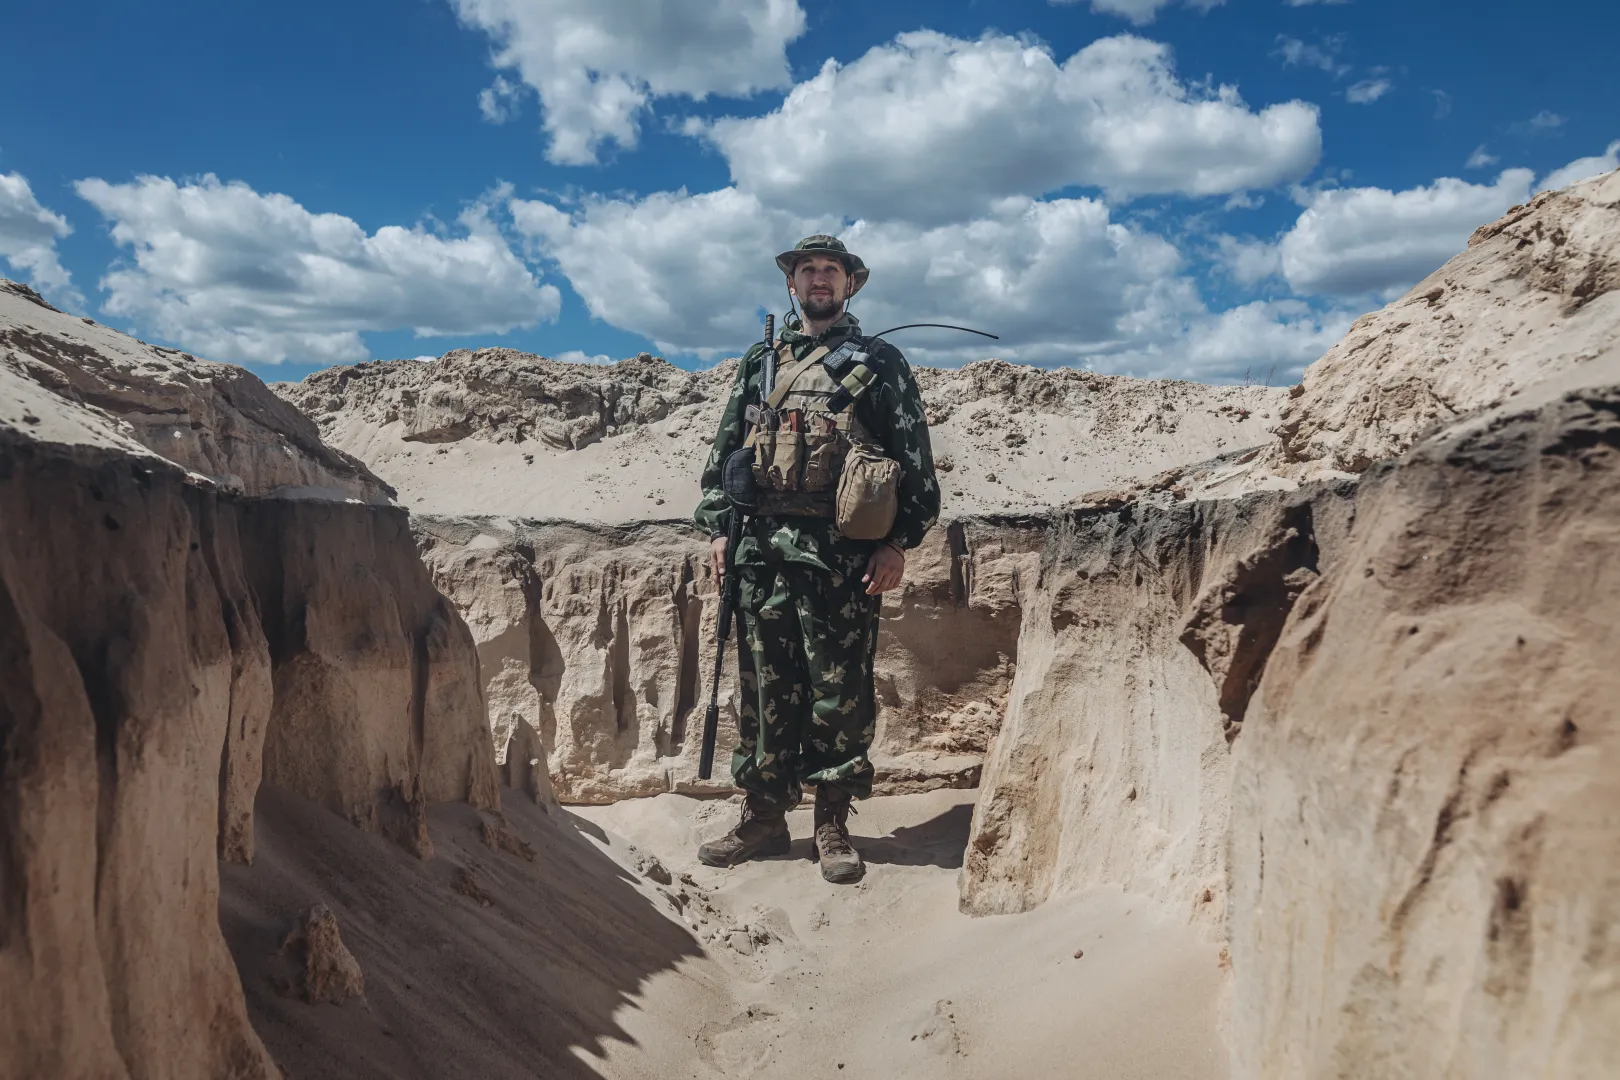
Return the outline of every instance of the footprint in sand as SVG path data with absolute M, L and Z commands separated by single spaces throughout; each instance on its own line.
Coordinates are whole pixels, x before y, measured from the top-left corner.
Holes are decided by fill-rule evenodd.
M 965 1054 L 955 1016 L 956 1008 L 949 999 L 940 999 L 924 1012 L 911 1018 L 911 1022 L 901 1027 L 901 1031 L 909 1031 L 909 1041 L 923 1050 L 936 1055 L 952 1057 Z
M 719 1073 L 729 1077 L 754 1077 L 770 1066 L 775 1056 L 777 1032 L 781 1019 L 777 1013 L 764 1005 L 749 1005 L 726 1021 L 704 1025 L 697 1033 L 695 1039 L 700 1058 Z

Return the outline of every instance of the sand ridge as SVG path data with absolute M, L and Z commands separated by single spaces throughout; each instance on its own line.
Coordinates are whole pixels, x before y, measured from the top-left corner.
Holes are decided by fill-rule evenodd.
M 508 349 L 455 350 L 436 360 L 373 362 L 318 372 L 299 382 L 271 387 L 314 419 L 327 443 L 359 458 L 398 491 L 401 503 L 418 513 L 612 524 L 688 520 L 701 494 L 698 481 L 737 367 L 733 359 L 701 372 L 686 372 L 646 354 L 606 366 L 564 363 Z M 1074 504 L 1093 492 L 1125 489 L 1164 471 L 1264 444 L 1286 398 L 1286 390 L 1257 386 L 1212 386 L 1172 380 L 1147 380 L 1068 369 L 1046 370 L 987 359 L 955 370 L 914 368 L 926 404 L 945 520 L 974 515 L 1035 512 Z

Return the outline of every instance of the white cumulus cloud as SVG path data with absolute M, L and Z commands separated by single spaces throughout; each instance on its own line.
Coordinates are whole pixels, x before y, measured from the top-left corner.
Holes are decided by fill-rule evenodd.
M 48 297 L 65 306 L 76 308 L 83 306 L 83 297 L 72 285 L 70 273 L 61 265 L 56 249 L 56 242 L 73 231 L 65 218 L 40 204 L 25 177 L 14 172 L 0 175 L 0 252 L 14 272 L 21 275 Z
M 805 31 L 805 15 L 796 0 L 709 0 L 703 3 L 676 3 L 669 0 L 449 0 L 462 23 L 487 34 L 494 45 L 493 64 L 512 73 L 540 95 L 549 142 L 547 157 L 558 164 L 593 164 L 605 140 L 627 148 L 636 145 L 642 112 L 653 98 L 679 95 L 701 100 L 711 94 L 742 96 L 791 83 L 785 47 Z M 499 102 L 499 87 L 487 91 L 479 103 L 487 115 Z
M 1086 362 L 1108 369 L 1111 355 L 1174 331 L 1183 318 L 1203 310 L 1194 283 L 1184 275 L 1182 254 L 1164 238 L 1112 221 L 1107 206 L 1097 200 L 1008 198 L 980 219 L 925 228 L 900 222 L 857 223 L 842 236 L 874 268 L 872 282 L 857 298 L 854 309 L 870 332 L 917 320 L 963 324 L 1001 335 L 998 343 L 942 331 L 918 331 L 905 337 L 917 355 L 930 363 L 958 363 L 987 355 L 1045 365 Z
M 1556 130 L 1567 123 L 1567 117 L 1543 109 L 1527 120 L 1510 125 L 1509 130 L 1517 134 L 1539 134 Z
M 1322 190 L 1310 195 L 1304 211 L 1279 243 L 1281 269 L 1296 294 L 1399 294 L 1465 248 L 1470 232 L 1528 198 L 1534 173 L 1526 169 L 1508 169 L 1492 184 L 1472 184 L 1455 178 L 1440 178 L 1429 185 L 1397 192 L 1375 187 Z
M 511 212 L 517 229 L 531 238 L 543 255 L 554 260 L 593 315 L 613 325 L 649 337 L 666 353 L 693 353 L 706 358 L 737 353 L 757 332 L 760 308 L 779 310 L 787 303 L 782 277 L 773 264 L 774 255 L 810 233 L 836 230 L 837 222 L 765 208 L 756 197 L 729 187 L 708 193 L 662 192 L 631 200 L 592 196 L 567 210 L 543 201 L 511 200 Z
M 992 356 L 1039 365 L 1082 364 L 1097 370 L 1231 380 L 1260 363 L 1290 372 L 1322 351 L 1335 329 L 1297 301 L 1263 306 L 1238 315 L 1208 311 L 1177 247 L 1161 237 L 1113 220 L 1105 203 L 1088 198 L 1001 200 L 981 217 L 933 226 L 894 221 L 839 224 L 766 207 L 752 194 L 728 188 L 706 193 L 664 192 L 636 199 L 591 198 L 572 206 L 513 199 L 512 218 L 543 254 L 555 260 L 595 317 L 653 339 L 664 352 L 713 358 L 738 354 L 759 334 L 761 310 L 785 311 L 785 287 L 772 258 L 807 233 L 832 229 L 872 267 L 872 278 L 851 306 L 869 333 L 908 322 L 935 321 L 968 325 L 1000 335 L 996 342 L 938 330 L 907 332 L 896 340 L 917 362 L 950 365 Z M 1245 328 L 1254 330 L 1254 346 L 1244 349 L 1238 339 Z
M 109 220 L 114 241 L 132 251 L 135 264 L 116 266 L 100 282 L 109 295 L 103 309 L 151 328 L 151 332 L 211 358 L 241 362 L 352 362 L 368 357 L 359 332 L 411 328 L 420 336 L 501 332 L 554 318 L 561 307 L 557 288 L 539 283 L 490 222 L 485 205 L 472 206 L 460 217 L 462 236 L 448 237 L 418 228 L 386 226 L 369 235 L 354 221 L 338 214 L 311 212 L 284 194 L 261 194 L 241 182 L 223 183 L 210 174 L 190 183 L 149 175 L 121 185 L 94 178 L 78 181 L 76 190 Z
M 1499 159 L 1496 155 L 1489 153 L 1485 145 L 1481 143 L 1470 155 L 1465 165 L 1468 169 L 1477 169 L 1488 168 L 1498 163 Z
M 1295 381 L 1304 369 L 1343 337 L 1359 312 L 1336 309 L 1318 312 L 1299 300 L 1255 301 L 1198 321 L 1189 332 L 1185 349 L 1187 377 L 1203 378 L 1214 372 L 1234 381 L 1240 377 L 1248 381 L 1273 385 Z
M 1200 92 L 1176 77 L 1169 47 L 1129 35 L 1100 39 L 1059 63 L 1045 47 L 996 33 L 967 41 L 920 30 L 875 48 L 845 67 L 830 59 L 816 76 L 795 86 L 780 107 L 764 116 L 689 123 L 688 131 L 708 138 L 726 156 L 735 185 L 773 206 L 809 213 L 938 224 L 981 216 L 999 197 L 1040 195 L 1074 185 L 1105 189 L 1115 199 L 1163 193 L 1205 196 L 1273 186 L 1305 176 L 1320 156 L 1321 137 L 1316 106 L 1295 100 L 1253 111 L 1231 86 Z
M 1277 244 L 1252 238 L 1223 235 L 1216 238 L 1217 249 L 1214 255 L 1217 264 L 1241 285 L 1250 286 L 1281 272 L 1281 255 Z
M 1620 168 L 1620 140 L 1609 143 L 1604 154 L 1578 159 L 1547 175 L 1537 186 L 1537 191 L 1557 190 L 1579 181 Z

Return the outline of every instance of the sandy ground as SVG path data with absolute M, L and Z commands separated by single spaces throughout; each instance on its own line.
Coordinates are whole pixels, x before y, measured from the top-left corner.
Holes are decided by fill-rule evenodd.
M 726 976 L 729 998 L 717 1013 L 682 997 L 680 973 L 653 975 L 639 1002 L 614 1018 L 634 1042 L 660 1038 L 672 1022 L 683 1029 L 696 1056 L 682 1068 L 663 1061 L 650 1070 L 639 1048 L 609 1041 L 597 1066 L 604 1077 L 895 1078 L 1218 1078 L 1227 1076 L 1226 1053 L 1217 1031 L 1218 1002 L 1224 983 L 1218 947 L 1146 913 L 1146 905 L 1114 890 L 1064 897 L 1024 915 L 971 918 L 957 911 L 957 883 L 975 792 L 948 790 L 869 800 L 852 820 L 852 832 L 870 867 L 862 884 L 839 887 L 824 882 L 810 856 L 808 807 L 789 817 L 795 839 L 791 855 L 723 871 L 702 866 L 692 855 L 695 844 L 732 826 L 737 804 L 671 795 L 571 811 L 583 830 L 614 859 L 633 864 L 653 855 L 674 875 L 669 895 L 687 897 L 682 917 Z
M 1220 1080 L 1229 1074 L 1217 1019 L 1226 981 L 1217 948 L 1185 927 L 1157 922 L 1146 903 L 1115 891 L 1062 897 L 1024 915 L 972 918 L 958 913 L 956 885 L 975 792 L 949 790 L 868 800 L 851 824 L 870 871 L 859 886 L 831 886 L 808 858 L 809 810 L 794 813 L 791 855 L 722 872 L 695 863 L 694 843 L 731 827 L 737 804 L 672 795 L 548 814 L 510 789 L 501 815 L 445 803 L 428 811 L 435 851 L 424 860 L 304 800 L 268 788 L 257 801 L 259 847 L 253 866 L 222 864 L 221 925 L 242 976 L 251 1021 L 288 1080 L 407 1080 L 557 1078 L 624 1080 L 767 1078 Z M 301 962 L 283 942 L 315 902 L 329 907 L 364 975 L 364 996 L 340 1004 L 309 1004 L 298 991 Z

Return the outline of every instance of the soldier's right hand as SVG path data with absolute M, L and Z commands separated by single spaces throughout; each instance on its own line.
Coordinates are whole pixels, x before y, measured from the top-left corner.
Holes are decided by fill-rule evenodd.
M 723 581 L 725 569 L 725 555 L 728 544 L 728 536 L 717 536 L 711 542 L 711 560 L 715 576 L 717 581 Z

